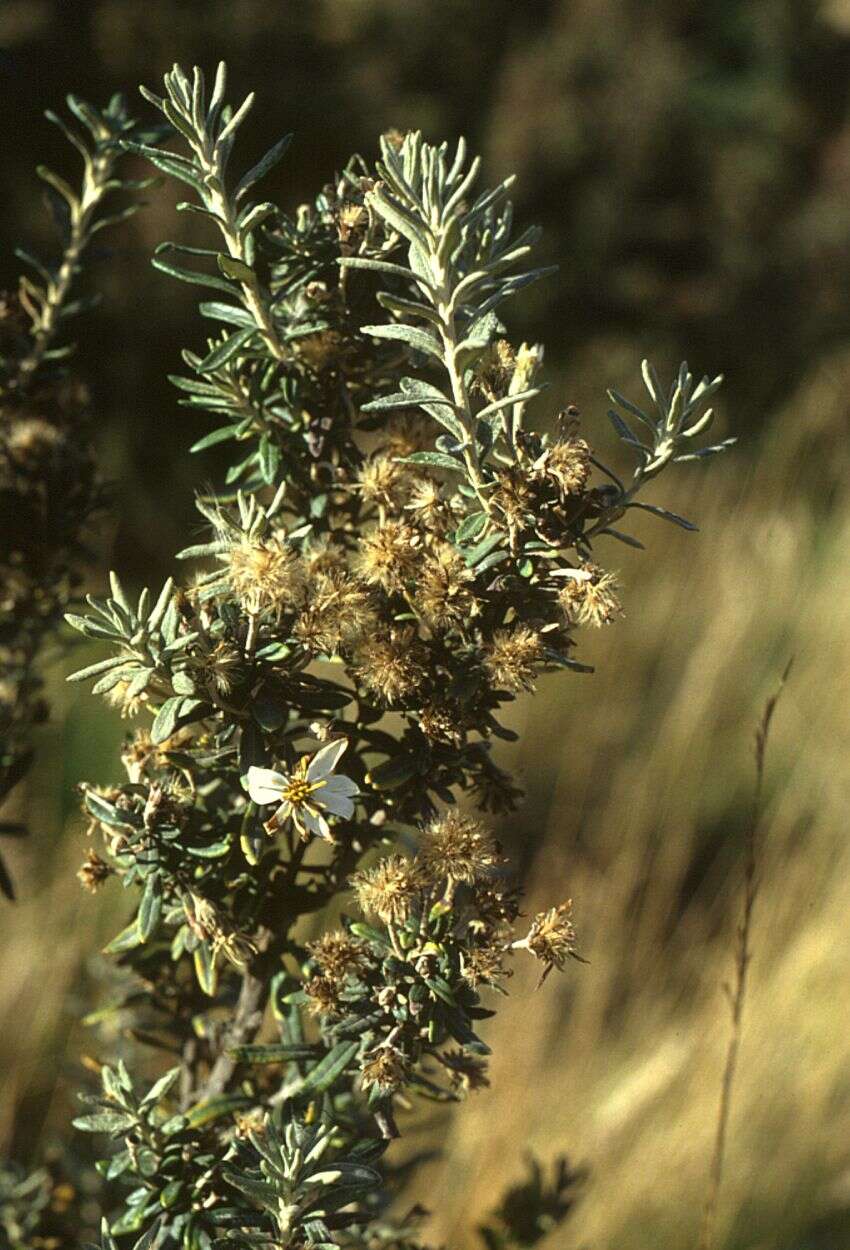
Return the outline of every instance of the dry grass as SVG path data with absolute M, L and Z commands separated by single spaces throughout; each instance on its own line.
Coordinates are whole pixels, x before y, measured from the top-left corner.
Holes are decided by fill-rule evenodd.
M 720 984 L 731 976 L 750 782 L 752 726 L 792 651 L 796 665 L 774 725 L 766 781 L 766 851 L 753 935 L 754 952 L 717 1228 L 717 1247 L 790 1250 L 823 1214 L 850 1203 L 850 1061 L 845 990 L 850 980 L 850 845 L 846 833 L 850 702 L 850 460 L 844 435 L 850 360 L 837 356 L 777 417 L 752 468 L 741 455 L 703 475 L 697 469 L 657 492 L 663 502 L 700 520 L 704 533 L 689 537 L 646 518 L 640 527 L 650 551 L 619 558 L 629 618 L 588 643 L 599 669 L 595 677 L 552 678 L 538 700 L 518 706 L 519 754 L 529 791 L 525 822 L 546 828 L 533 873 L 529 908 L 572 895 L 588 967 L 575 966 L 536 995 L 532 968 L 516 976 L 511 997 L 487 1034 L 494 1048 L 493 1089 L 474 1097 L 445 1130 L 443 1157 L 420 1175 L 416 1191 L 437 1213 L 433 1236 L 457 1248 L 474 1245 L 474 1225 L 522 1170 L 522 1142 L 544 1159 L 564 1151 L 590 1169 L 581 1199 L 568 1223 L 548 1245 L 613 1250 L 694 1246 L 705 1191 L 729 1024 Z M 59 1067 L 81 961 L 100 940 L 106 915 L 79 893 L 73 875 L 80 843 L 76 836 L 62 843 L 34 896 L 1 916 L 8 973 L 0 982 L 0 1018 L 15 1022 L 0 1040 L 3 1086 L 2 1135 L 43 1089 L 36 1071 L 47 1055 L 51 1073 Z
M 846 490 L 820 522 L 799 491 L 812 469 L 805 444 L 818 446 L 819 473 L 847 473 L 847 452 L 829 446 L 829 428 L 839 435 L 848 370 L 840 360 L 814 380 L 776 427 L 783 439 L 744 483 L 732 462 L 713 478 L 691 479 L 669 503 L 701 519 L 704 533 L 673 543 L 677 575 L 649 570 L 646 555 L 629 560 L 623 581 L 635 587 L 639 567 L 646 569 L 643 593 L 632 592 L 628 621 L 598 642 L 599 672 L 584 685 L 548 692 L 532 715 L 558 764 L 532 894 L 537 905 L 564 891 L 574 896 L 588 965 L 534 995 L 533 972 L 515 980 L 513 995 L 487 1035 L 494 1048 L 493 1086 L 452 1121 L 441 1163 L 423 1179 L 422 1195 L 441 1193 L 435 1230 L 454 1246 L 473 1244 L 473 1225 L 521 1171 L 517 1138 L 545 1160 L 562 1151 L 590 1169 L 575 1215 L 547 1244 L 612 1250 L 695 1245 L 707 1182 L 729 1024 L 720 984 L 731 977 L 751 778 L 753 724 L 792 650 L 799 657 L 773 728 L 767 774 L 766 851 L 753 935 L 754 952 L 715 1244 L 724 1247 L 789 1247 L 825 1213 L 845 1204 L 850 1186 L 850 1061 L 845 991 L 850 972 L 846 927 L 850 901 L 846 745 L 850 731 L 850 495 Z M 540 748 L 529 733 L 523 752 L 530 777 Z

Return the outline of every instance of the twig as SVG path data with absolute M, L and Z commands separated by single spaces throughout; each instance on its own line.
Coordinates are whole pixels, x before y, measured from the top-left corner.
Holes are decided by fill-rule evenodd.
M 731 1031 L 722 1079 L 714 1147 L 698 1250 L 712 1250 L 719 1194 L 722 1181 L 731 1101 L 739 1053 L 743 1012 L 746 996 L 749 965 L 752 957 L 751 938 L 752 920 L 759 884 L 757 876 L 765 758 L 770 726 L 777 703 L 791 670 L 793 660 L 789 660 L 776 691 L 767 701 L 755 733 L 756 782 L 751 819 L 747 828 L 742 914 L 737 933 L 735 956 L 735 979 L 733 987 L 726 987 L 731 1013 Z

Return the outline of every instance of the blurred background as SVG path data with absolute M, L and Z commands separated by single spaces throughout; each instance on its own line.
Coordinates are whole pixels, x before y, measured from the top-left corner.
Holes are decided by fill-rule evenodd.
M 296 0 L 4 0 L 0 5 L 0 105 L 3 116 L 0 287 L 16 284 L 13 244 L 50 249 L 33 165 L 73 170 L 73 154 L 41 115 L 72 90 L 94 100 L 156 82 L 172 61 L 230 64 L 233 89 L 260 96 L 241 152 L 246 166 L 286 129 L 297 138 L 266 192 L 293 209 L 357 151 L 371 158 L 381 130 L 420 127 L 433 139 L 465 133 L 492 180 L 516 171 L 518 217 L 545 227 L 541 261 L 560 264 L 560 276 L 534 287 L 508 311 L 512 338 L 545 340 L 551 387 L 539 414 L 576 403 L 586 435 L 615 466 L 622 463 L 606 419 L 605 385 L 637 396 L 639 359 L 648 354 L 666 375 L 685 357 L 698 372 L 724 372 L 723 431 L 741 439 L 732 455 L 661 478 L 651 498 L 701 525 L 693 536 L 646 515 L 635 528 L 648 550 L 604 553 L 623 581 L 626 618 L 582 643 L 595 675 L 554 677 L 514 712 L 522 741 L 505 755 L 527 788 L 524 810 L 500 832 L 523 866 L 531 910 L 572 894 L 585 958 L 536 994 L 532 972 L 519 971 L 487 1038 L 494 1050 L 492 1085 L 452 1115 L 417 1121 L 404 1149 L 433 1152 L 407 1194 L 435 1209 L 428 1233 L 458 1250 L 480 1245 L 477 1229 L 529 1168 L 567 1154 L 576 1176 L 563 1201 L 574 1205 L 543 1250 L 636 1250 L 694 1245 L 707 1178 L 729 1019 L 722 986 L 731 977 L 746 828 L 753 791 L 752 730 L 791 653 L 797 662 L 777 714 L 768 760 L 761 890 L 718 1233 L 723 1250 L 843 1250 L 850 1245 L 850 847 L 847 836 L 850 713 L 850 2 L 845 0 Z M 0 911 L 0 1149 L 36 1160 L 65 1130 L 87 1035 L 78 1025 L 97 984 L 97 952 L 124 905 L 107 889 L 92 902 L 74 878 L 85 848 L 74 783 L 114 778 L 124 724 L 62 678 L 88 655 L 61 640 L 46 658 L 55 717 L 40 733 L 26 800 L 34 835 L 13 858 L 20 902 Z M 193 519 L 192 493 L 215 469 L 186 449 L 208 426 L 180 407 L 164 376 L 201 337 L 190 290 L 153 272 L 148 256 L 161 238 L 184 238 L 192 223 L 174 216 L 170 187 L 114 239 L 112 256 L 92 274 L 106 298 L 81 335 L 80 369 L 91 387 L 101 461 L 120 502 L 99 528 L 97 585 L 112 565 L 133 585 L 162 580 Z

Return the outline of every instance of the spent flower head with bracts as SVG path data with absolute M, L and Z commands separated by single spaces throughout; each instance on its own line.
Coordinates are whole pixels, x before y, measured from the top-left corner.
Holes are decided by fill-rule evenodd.
M 547 433 L 531 421 L 544 389 L 542 345 L 513 345 L 499 317 L 507 299 L 544 274 L 530 259 L 536 232 L 515 232 L 509 182 L 476 192 L 480 161 L 414 134 L 385 136 L 375 165 L 357 157 L 294 214 L 255 196 L 257 185 L 286 152 L 283 138 L 249 169 L 237 171 L 237 140 L 254 101 L 229 106 L 223 66 L 211 84 L 175 65 L 160 96 L 145 92 L 171 128 L 172 146 L 129 145 L 187 187 L 206 238 L 158 248 L 153 264 L 167 276 L 206 288 L 201 314 L 220 328 L 184 356 L 180 401 L 215 422 L 193 451 L 222 443 L 235 452 L 223 488 L 197 500 L 208 533 L 179 555 L 195 565 L 186 584 L 130 597 L 118 577 L 69 624 L 112 651 L 76 675 L 144 722 L 122 751 L 126 784 L 84 791 L 85 812 L 106 848 L 81 871 L 87 887 L 114 876 L 136 901 L 134 916 L 106 948 L 126 978 L 110 1009 L 133 1037 L 181 1057 L 175 1072 L 142 1096 L 124 1070 L 104 1068 L 105 1095 L 82 1127 L 113 1135 L 117 1152 L 104 1171 L 130 1188 L 115 1228 L 136 1233 L 160 1221 L 169 1245 L 189 1250 L 214 1244 L 303 1247 L 394 1245 L 382 1213 L 388 1193 L 374 1164 L 415 1095 L 446 1101 L 486 1086 L 483 997 L 504 992 L 516 951 L 528 949 L 548 972 L 579 956 L 568 905 L 544 911 L 518 939 L 519 895 L 496 839 L 477 811 L 513 811 L 522 796 L 491 747 L 516 736 L 504 723 L 506 707 L 553 670 L 587 671 L 575 656 L 578 630 L 617 618 L 620 602 L 599 550 L 605 537 L 637 542 L 613 527 L 635 507 L 684 523 L 636 495 L 671 461 L 689 458 L 717 383 L 695 384 L 686 369 L 667 392 L 648 369 L 652 411 L 615 399 L 650 431 L 642 442 L 614 421 L 638 465 L 629 486 L 604 466 L 568 409 Z M 346 897 L 354 911 L 328 930 Z

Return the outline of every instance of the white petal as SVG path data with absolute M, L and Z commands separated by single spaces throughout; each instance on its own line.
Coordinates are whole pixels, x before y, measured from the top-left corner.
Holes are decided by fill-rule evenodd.
M 280 773 L 270 769 L 255 766 L 251 766 L 247 773 L 249 795 L 254 802 L 261 805 L 277 802 L 287 783 L 287 778 Z
M 310 811 L 302 807 L 297 814 L 296 823 L 302 824 L 311 833 L 315 835 L 331 841 L 329 825 L 319 811 Z
M 332 773 L 338 761 L 348 746 L 348 739 L 342 738 L 328 743 L 315 754 L 308 767 L 306 776 L 309 781 L 314 781 L 322 779 Z
M 330 778 L 319 793 L 317 797 L 319 802 L 333 814 L 349 819 L 353 814 L 354 810 L 353 798 L 359 795 L 359 791 L 355 783 L 347 777 L 341 776 Z
M 350 820 L 352 815 L 354 815 L 354 804 L 352 804 L 350 799 L 346 799 L 344 795 L 340 795 L 339 798 L 331 799 L 330 802 L 325 804 L 325 810 L 330 812 L 331 816 L 341 816 L 345 820 Z

